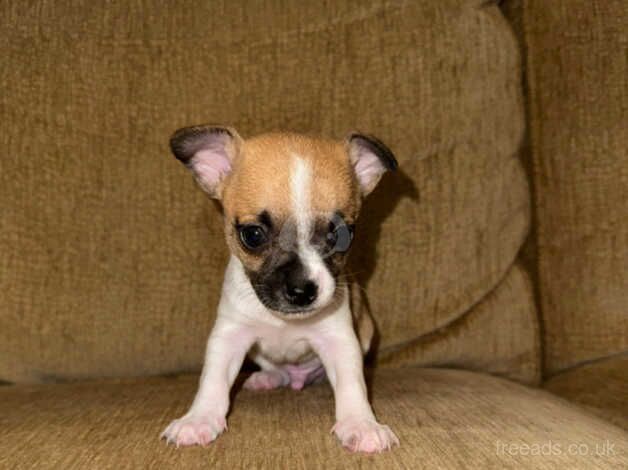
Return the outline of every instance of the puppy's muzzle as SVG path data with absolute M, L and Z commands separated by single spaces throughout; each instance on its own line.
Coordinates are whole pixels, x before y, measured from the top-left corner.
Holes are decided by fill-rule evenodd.
M 292 305 L 298 307 L 306 307 L 312 304 L 316 300 L 318 293 L 318 286 L 313 282 L 309 280 L 292 281 L 288 280 L 284 286 L 283 291 L 284 298 Z

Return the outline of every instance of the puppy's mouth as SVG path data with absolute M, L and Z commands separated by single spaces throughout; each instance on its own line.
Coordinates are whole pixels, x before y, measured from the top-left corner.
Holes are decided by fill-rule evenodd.
M 251 283 L 256 295 L 259 300 L 266 308 L 283 317 L 289 317 L 294 318 L 311 316 L 320 310 L 326 307 L 330 302 L 322 302 L 313 291 L 318 290 L 311 287 L 295 288 L 290 289 L 284 286 L 278 289 L 265 284 L 259 284 L 252 281 Z

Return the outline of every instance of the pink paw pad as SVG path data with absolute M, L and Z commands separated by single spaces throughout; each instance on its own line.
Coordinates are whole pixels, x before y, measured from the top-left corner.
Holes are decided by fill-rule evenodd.
M 222 418 L 188 416 L 175 420 L 162 433 L 161 438 L 165 438 L 168 443 L 172 443 L 178 446 L 208 445 L 218 437 L 226 428 L 226 420 Z
M 377 453 L 390 449 L 395 445 L 399 445 L 399 440 L 389 427 L 368 419 L 348 419 L 336 423 L 332 429 L 344 447 L 352 452 Z

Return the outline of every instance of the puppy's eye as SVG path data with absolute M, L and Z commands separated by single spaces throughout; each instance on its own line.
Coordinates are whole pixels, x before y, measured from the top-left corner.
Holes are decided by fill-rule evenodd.
M 349 250 L 353 237 L 353 233 L 354 229 L 352 225 L 348 225 L 339 217 L 335 217 L 330 223 L 328 232 L 326 235 L 326 240 L 328 244 L 333 250 L 333 251 L 343 253 Z
M 243 245 L 247 248 L 251 250 L 255 250 L 259 248 L 266 243 L 268 239 L 265 231 L 263 227 L 256 225 L 246 225 L 239 228 L 239 233 L 240 239 Z

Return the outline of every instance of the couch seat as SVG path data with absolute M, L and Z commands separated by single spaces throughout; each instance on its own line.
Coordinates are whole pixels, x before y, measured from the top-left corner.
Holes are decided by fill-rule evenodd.
M 237 391 L 229 419 L 229 430 L 207 448 L 174 448 L 157 437 L 170 420 L 182 414 L 192 399 L 198 378 L 193 376 L 105 380 L 64 384 L 0 386 L 0 468 L 88 468 L 109 469 L 136 468 L 342 468 L 370 465 L 374 468 L 506 468 L 522 466 L 541 469 L 568 468 L 626 468 L 628 464 L 628 435 L 625 431 L 550 393 L 479 373 L 446 369 L 399 368 L 377 371 L 370 380 L 374 407 L 380 419 L 395 430 L 401 441 L 401 447 L 380 455 L 354 455 L 342 449 L 329 432 L 333 424 L 333 396 L 328 384 L 315 385 L 300 392 L 285 389 L 267 392 Z

